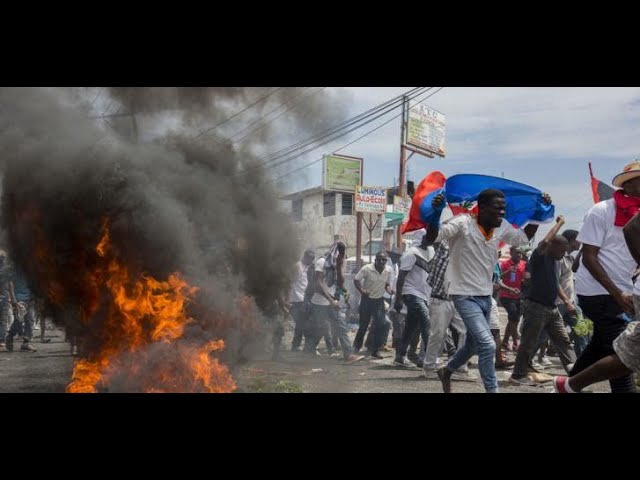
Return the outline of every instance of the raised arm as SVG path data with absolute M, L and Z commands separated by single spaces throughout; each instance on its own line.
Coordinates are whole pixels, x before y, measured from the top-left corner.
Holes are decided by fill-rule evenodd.
M 564 225 L 565 221 L 563 216 L 558 216 L 556 220 L 556 224 L 554 226 L 546 235 L 543 239 L 538 245 L 536 249 L 540 255 L 545 254 L 548 246 L 557 235 L 561 227 Z

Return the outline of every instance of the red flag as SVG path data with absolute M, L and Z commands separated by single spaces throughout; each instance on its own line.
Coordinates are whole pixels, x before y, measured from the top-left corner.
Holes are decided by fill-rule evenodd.
M 443 188 L 445 184 L 446 178 L 440 171 L 435 171 L 428 174 L 419 184 L 413 197 L 408 221 L 402 225 L 401 232 L 403 234 L 423 228 L 429 226 L 421 220 L 420 209 L 423 202 L 428 195 L 436 190 Z
M 589 163 L 589 168 L 591 180 L 591 185 L 594 202 L 595 203 L 613 198 L 613 196 L 615 189 L 608 185 L 600 181 L 592 175 L 593 173 L 591 163 Z

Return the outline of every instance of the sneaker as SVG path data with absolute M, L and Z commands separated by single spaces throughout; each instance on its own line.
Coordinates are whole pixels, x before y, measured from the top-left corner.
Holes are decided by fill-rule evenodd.
M 412 362 L 416 364 L 417 364 L 419 360 L 419 356 L 415 353 L 408 353 L 406 356 L 407 359 Z
M 373 352 L 369 355 L 373 358 L 377 359 L 381 359 L 385 358 L 379 353 L 381 352 Z
M 13 350 L 13 337 L 11 336 L 7 336 L 5 340 L 5 344 L 6 350 L 12 352 Z
M 436 369 L 428 368 L 423 368 L 423 374 L 426 379 L 437 379 L 438 377 L 437 371 Z
M 510 369 L 514 367 L 515 363 L 514 361 L 503 361 L 501 362 L 496 362 L 495 364 L 495 368 L 498 369 Z
M 345 357 L 345 362 L 348 364 L 352 364 L 361 360 L 365 358 L 365 356 L 363 355 L 359 355 L 353 354 L 346 358 Z
M 29 343 L 23 343 L 21 346 L 20 350 L 22 351 L 33 352 L 37 352 L 37 349 L 34 347 Z
M 571 393 L 566 390 L 566 384 L 568 380 L 568 377 L 564 376 L 556 376 L 553 380 L 553 385 L 555 394 L 556 393 Z
M 510 384 L 511 383 L 517 385 L 534 386 L 538 385 L 535 382 L 528 378 L 528 376 L 523 377 L 519 378 L 515 378 L 511 375 L 508 380 Z
M 401 367 L 408 368 L 413 366 L 408 360 L 406 357 L 396 357 L 393 362 L 393 365 Z
M 546 354 L 544 357 L 538 359 L 538 363 L 543 366 L 552 366 L 553 364 Z
M 477 376 L 467 371 L 456 371 L 451 374 L 451 379 L 455 380 L 464 381 L 472 381 L 477 380 Z
M 290 351 L 293 352 L 300 352 L 301 350 L 301 348 L 299 347 L 292 347 Z
M 42 337 L 40 340 L 41 343 L 49 343 L 51 342 L 51 338 L 46 338 Z
M 340 358 L 342 355 L 339 353 L 335 352 L 330 354 L 330 358 Z

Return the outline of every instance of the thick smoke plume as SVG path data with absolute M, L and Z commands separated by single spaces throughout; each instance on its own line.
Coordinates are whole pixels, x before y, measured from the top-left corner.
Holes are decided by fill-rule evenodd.
M 247 340 L 252 338 L 250 316 L 272 304 L 279 292 L 288 289 L 290 267 L 303 247 L 297 244 L 289 220 L 279 212 L 276 192 L 260 168 L 251 169 L 251 175 L 238 175 L 238 171 L 257 162 L 248 141 L 236 146 L 222 137 L 213 142 L 195 140 L 191 130 L 177 130 L 146 143 L 120 137 L 88 118 L 69 91 L 28 88 L 0 88 L 0 167 L 2 174 L 2 224 L 11 260 L 26 274 L 34 293 L 45 298 L 55 321 L 82 331 L 87 339 L 87 355 L 100 344 L 101 314 L 94 315 L 87 325 L 82 325 L 82 306 L 93 293 L 90 287 L 90 273 L 101 261 L 95 250 L 108 225 L 112 252 L 136 275 L 150 275 L 160 280 L 178 271 L 189 284 L 200 288 L 188 312 L 198 321 L 189 326 L 186 338 L 204 342 L 214 338 L 224 338 L 227 343 L 223 360 L 233 363 Z M 107 89 L 111 99 L 140 114 L 162 115 L 163 110 L 176 115 L 191 128 L 196 120 L 219 121 L 270 89 L 218 88 L 118 88 Z M 318 96 L 311 104 L 313 116 L 303 106 L 291 110 L 299 125 L 306 118 L 310 126 L 329 119 L 318 107 Z M 271 100 L 276 103 L 295 93 L 292 89 L 283 89 Z M 262 142 L 274 133 L 266 127 L 255 142 Z

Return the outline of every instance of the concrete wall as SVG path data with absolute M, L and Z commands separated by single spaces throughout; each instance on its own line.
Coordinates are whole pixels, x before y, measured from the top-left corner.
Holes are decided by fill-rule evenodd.
M 339 235 L 341 240 L 347 245 L 347 256 L 355 256 L 356 238 L 356 215 L 342 215 L 342 194 L 336 192 L 335 216 L 323 217 L 323 192 L 317 192 L 303 198 L 302 221 L 294 222 L 298 236 L 304 248 L 314 247 L 319 255 L 327 251 L 333 243 L 334 235 Z M 382 238 L 382 218 L 377 227 L 373 232 L 373 238 Z M 368 240 L 368 230 L 363 226 L 363 246 Z M 291 201 L 289 201 L 288 211 L 291 211 Z

